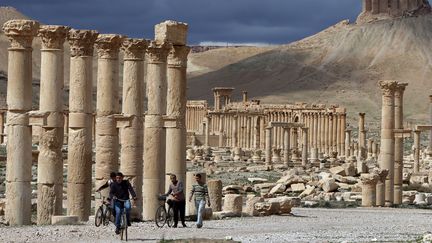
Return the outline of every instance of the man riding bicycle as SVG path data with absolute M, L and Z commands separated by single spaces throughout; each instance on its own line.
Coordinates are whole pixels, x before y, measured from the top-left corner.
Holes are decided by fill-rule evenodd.
M 130 216 L 131 204 L 129 194 L 129 192 L 132 196 L 133 200 L 137 200 L 136 194 L 131 185 L 129 181 L 123 179 L 124 177 L 122 173 L 118 172 L 116 176 L 116 180 L 110 186 L 110 198 L 114 199 L 115 217 L 115 222 L 116 228 L 115 233 L 120 234 L 121 214 L 123 207 L 126 212 L 127 221 L 127 225 L 130 226 Z

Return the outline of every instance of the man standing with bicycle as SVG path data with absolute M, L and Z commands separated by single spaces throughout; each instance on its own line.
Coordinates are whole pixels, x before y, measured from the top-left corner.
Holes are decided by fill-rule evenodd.
M 181 221 L 183 227 L 187 227 L 185 223 L 185 202 L 184 187 L 182 182 L 177 180 L 177 179 L 176 175 L 172 174 L 170 174 L 170 178 L 171 182 L 168 192 L 163 196 L 168 196 L 167 203 L 171 206 L 173 207 L 174 215 L 174 223 L 173 227 L 176 228 L 178 223 L 178 216 L 180 213 L 180 217 Z
M 123 209 L 126 211 L 127 225 L 130 226 L 130 215 L 131 205 L 129 193 L 132 195 L 133 200 L 137 200 L 136 194 L 131 185 L 129 181 L 123 179 L 124 177 L 122 173 L 118 171 L 115 182 L 110 185 L 110 198 L 114 199 L 115 217 L 115 222 L 116 228 L 115 233 L 118 234 L 120 233 L 121 219 L 121 213 Z

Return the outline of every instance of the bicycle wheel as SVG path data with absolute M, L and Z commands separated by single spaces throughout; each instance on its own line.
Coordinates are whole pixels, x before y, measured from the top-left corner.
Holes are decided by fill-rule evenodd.
M 167 219 L 166 219 L 168 227 L 172 227 L 174 224 L 174 211 L 172 207 L 169 207 L 168 213 L 167 215 Z
M 103 218 L 103 211 L 102 207 L 99 207 L 96 213 L 95 218 L 95 226 L 98 227 L 101 225 Z
M 111 216 L 112 212 L 111 208 L 107 207 L 105 213 L 104 222 L 103 220 L 103 225 L 105 226 L 109 225 L 110 219 L 111 221 Z
M 155 219 L 156 225 L 161 228 L 162 227 L 164 226 L 167 218 L 167 214 L 166 210 L 164 206 L 160 206 L 157 210 L 156 212 Z
M 121 240 L 123 240 L 127 241 L 127 227 L 128 229 L 127 223 L 127 219 L 126 214 L 124 211 L 121 217 Z

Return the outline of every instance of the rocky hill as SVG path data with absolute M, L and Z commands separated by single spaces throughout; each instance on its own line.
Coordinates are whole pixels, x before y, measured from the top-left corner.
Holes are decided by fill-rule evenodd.
M 251 54 L 240 57 L 228 49 L 220 49 L 206 52 L 191 56 L 190 60 L 197 72 L 202 65 L 202 74 L 189 78 L 189 99 L 211 99 L 211 88 L 217 86 L 232 86 L 237 88 L 237 97 L 240 97 L 241 90 L 249 91 L 249 96 L 261 99 L 265 102 L 282 103 L 300 101 L 319 103 L 341 104 L 349 109 L 350 113 L 368 112 L 375 121 L 380 117 L 380 91 L 377 86 L 377 81 L 383 79 L 393 79 L 409 83 L 405 98 L 405 113 L 408 119 L 419 119 L 425 121 L 427 117 L 428 99 L 432 86 L 432 51 L 430 41 L 432 37 L 432 15 L 409 17 L 378 21 L 359 25 L 343 21 L 315 35 L 294 43 L 270 49 L 242 47 L 240 52 Z M 227 61 L 225 66 L 221 60 L 217 65 L 206 65 L 212 62 L 215 55 L 223 56 Z M 233 56 L 240 60 L 228 60 Z

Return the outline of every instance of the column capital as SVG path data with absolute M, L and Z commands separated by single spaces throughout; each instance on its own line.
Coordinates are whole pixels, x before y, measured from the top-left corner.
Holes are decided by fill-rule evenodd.
M 392 80 L 382 80 L 378 82 L 384 96 L 393 96 L 398 83 L 396 81 Z
M 171 67 L 186 68 L 187 66 L 187 57 L 191 49 L 190 47 L 186 46 L 173 46 L 170 51 L 168 57 L 168 66 Z
M 156 63 L 154 64 L 161 63 L 166 63 L 167 61 L 168 55 L 172 47 L 172 44 L 167 42 L 159 43 L 154 42 L 156 41 L 151 41 L 149 44 L 146 54 L 148 64 L 149 63 Z
M 145 52 L 148 45 L 149 41 L 144 39 L 129 38 L 125 38 L 122 44 L 121 49 L 124 54 L 124 60 L 143 60 L 145 56 Z
M 94 43 L 96 40 L 98 36 L 98 32 L 93 30 L 81 30 L 71 29 L 69 32 L 68 38 L 67 38 L 71 49 L 70 52 L 71 57 L 82 56 L 93 56 L 94 47 Z
M 375 174 L 362 174 L 360 178 L 363 185 L 376 185 L 377 182 L 379 178 L 379 176 Z
M 408 83 L 398 83 L 395 89 L 395 97 L 399 97 L 398 98 L 402 97 L 405 90 L 408 85 Z
M 9 48 L 16 49 L 27 49 L 31 48 L 33 38 L 35 37 L 39 28 L 39 24 L 37 21 L 27 20 L 10 20 L 3 24 L 3 30 L 5 34 L 8 38 L 11 43 L 11 47 Z
M 358 113 L 360 117 L 364 118 L 365 117 L 365 113 Z
M 121 35 L 113 34 L 99 34 L 98 37 L 95 42 L 95 45 L 98 56 L 98 58 L 103 59 L 117 59 L 120 47 L 122 44 L 123 40 L 125 37 Z
M 40 37 L 42 44 L 42 50 L 47 49 L 56 49 L 61 50 L 63 49 L 63 45 L 70 30 L 70 27 L 65 26 L 53 25 L 45 25 L 41 26 L 38 32 L 38 36 Z

